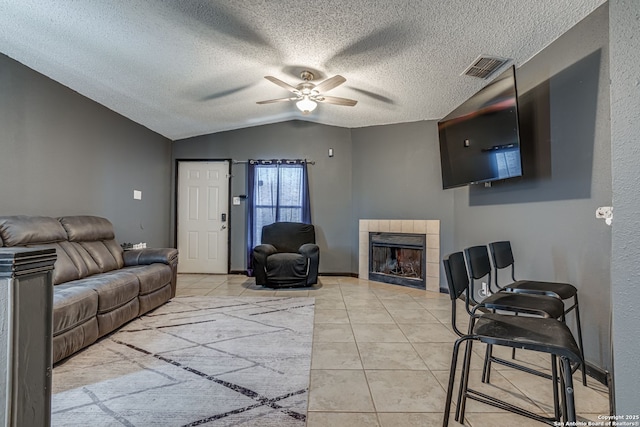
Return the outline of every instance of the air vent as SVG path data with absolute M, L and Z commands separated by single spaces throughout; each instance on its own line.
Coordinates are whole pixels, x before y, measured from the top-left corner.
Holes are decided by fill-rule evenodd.
M 474 77 L 482 78 L 484 79 L 488 77 L 505 64 L 510 60 L 507 58 L 495 57 L 483 55 L 481 55 L 475 59 L 471 65 L 461 74 L 466 75 Z

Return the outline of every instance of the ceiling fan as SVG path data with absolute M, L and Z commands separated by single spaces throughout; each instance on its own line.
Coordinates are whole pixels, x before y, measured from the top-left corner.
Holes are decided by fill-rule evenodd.
M 257 102 L 257 104 L 265 104 L 288 101 L 297 101 L 296 105 L 303 114 L 310 114 L 316 107 L 318 102 L 346 106 L 355 106 L 358 101 L 341 97 L 327 96 L 323 94 L 347 81 L 343 76 L 337 75 L 327 79 L 316 85 L 311 82 L 314 78 L 314 74 L 309 71 L 302 71 L 301 77 L 304 81 L 295 87 L 273 76 L 265 76 L 266 79 L 295 94 L 296 96 L 262 101 Z

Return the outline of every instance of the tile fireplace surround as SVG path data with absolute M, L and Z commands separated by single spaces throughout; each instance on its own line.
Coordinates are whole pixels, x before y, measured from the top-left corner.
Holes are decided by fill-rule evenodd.
M 420 234 L 425 235 L 426 245 L 426 289 L 429 291 L 439 292 L 440 272 L 440 220 L 377 220 L 359 219 L 359 278 L 369 280 L 369 232 L 379 232 L 402 233 Z

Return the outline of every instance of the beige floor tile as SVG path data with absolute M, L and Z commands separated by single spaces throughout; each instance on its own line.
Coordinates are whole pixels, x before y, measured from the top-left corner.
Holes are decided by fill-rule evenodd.
M 316 303 L 308 420 L 308 427 L 333 426 L 357 427 L 361 426 L 402 427 L 441 425 L 453 342 L 458 337 L 451 330 L 451 302 L 447 295 L 347 277 L 321 277 L 319 285 L 310 288 L 274 290 L 255 285 L 254 279 L 239 275 L 178 274 L 178 296 L 209 296 L 224 295 L 244 297 L 267 296 L 312 296 Z M 471 385 L 516 403 L 521 402 L 541 413 L 551 412 L 550 381 L 494 364 L 491 385 L 482 385 L 479 378 L 485 346 L 476 342 L 474 346 Z M 609 412 L 607 388 L 589 378 L 589 388 L 583 388 L 578 374 L 573 376 L 579 420 L 599 421 L 597 417 Z M 543 425 L 535 421 L 476 402 L 468 401 L 465 425 L 475 427 L 511 425 L 522 427 Z M 526 364 L 549 371 L 550 357 L 518 349 L 516 358 Z M 457 304 L 458 327 L 465 331 L 468 317 L 462 305 Z M 496 346 L 493 353 L 510 359 L 510 349 Z M 449 426 L 460 426 L 451 416 Z
M 418 343 L 431 342 L 446 342 L 450 343 L 455 341 L 459 337 L 449 329 L 443 325 L 438 323 L 431 323 L 427 324 L 397 324 L 410 342 Z
M 239 287 L 226 287 L 222 285 L 208 292 L 206 295 L 211 296 L 238 296 L 244 293 L 246 289 Z
M 275 292 L 271 291 L 261 290 L 248 290 L 242 293 L 243 296 L 258 297 L 271 297 L 275 296 Z
M 353 342 L 337 343 L 331 342 L 327 343 L 323 342 L 316 342 L 313 346 L 311 366 L 312 369 L 363 369 L 357 345 Z
M 446 396 L 444 391 L 434 376 L 428 371 L 402 370 L 365 370 L 377 412 L 434 412 L 439 413 L 443 410 Z
M 387 289 L 376 289 L 372 292 L 382 301 L 394 302 L 405 302 L 410 303 L 415 301 L 409 293 L 409 288 L 403 293 L 399 292 L 406 289 L 402 288 L 398 288 L 398 291 L 392 288 Z
M 349 317 L 346 310 L 322 309 L 318 308 L 316 303 L 314 323 L 349 323 Z
M 353 332 L 357 342 L 407 342 L 406 338 L 400 329 L 396 324 L 352 324 Z
M 442 425 L 443 419 L 442 413 L 382 413 L 378 412 L 378 417 L 381 427 L 423 427 L 438 426 Z M 449 422 L 449 427 L 458 427 L 463 425 L 454 420 L 454 415 L 451 414 Z
M 386 310 L 382 309 L 362 309 L 348 308 L 348 315 L 349 319 L 352 324 L 360 323 L 371 324 L 381 324 L 385 323 L 396 324 L 392 317 L 388 314 Z
M 275 296 L 278 297 L 308 297 L 310 292 L 306 289 L 293 289 L 289 290 L 277 289 L 275 292 Z
M 431 323 L 439 323 L 438 319 L 434 316 L 426 309 L 391 309 L 387 308 L 388 312 L 397 323 L 410 323 L 414 324 Z
M 501 346 L 494 346 L 492 352 L 493 356 L 502 358 L 509 361 L 513 361 L 527 367 L 548 373 L 551 373 L 551 356 L 547 354 L 527 350 L 517 349 L 515 353 L 515 359 L 512 359 L 512 348 Z M 512 368 L 499 364 L 495 364 L 494 367 L 498 370 L 511 370 Z M 478 348 L 479 354 L 484 355 L 484 348 L 474 345 L 474 349 Z
M 452 358 L 453 343 L 413 343 L 413 346 L 430 370 L 435 371 L 449 371 Z M 480 367 L 483 363 L 483 359 L 474 353 L 472 356 L 471 367 Z M 461 367 L 464 352 L 464 348 L 461 348 L 458 363 L 458 367 Z
M 364 369 L 372 370 L 373 369 L 384 369 L 389 370 L 393 369 L 408 370 L 426 370 L 427 366 L 410 343 L 378 343 L 358 342 L 358 348 Z
M 353 332 L 350 324 L 314 324 L 314 331 L 313 342 L 353 342 L 355 341 Z
M 437 297 L 433 298 L 429 298 L 417 297 L 413 296 L 414 300 L 422 307 L 426 309 L 435 309 L 446 310 L 450 312 L 451 306 L 451 301 L 448 297 L 444 298 Z
M 410 297 L 406 297 L 410 300 L 406 301 L 405 300 L 385 299 L 381 299 L 382 304 L 384 305 L 387 310 L 419 310 L 424 308 L 416 302 Z
M 346 310 L 346 307 L 342 299 L 331 299 L 321 298 L 321 296 L 316 296 L 316 309 L 324 309 L 335 310 L 337 309 Z
M 552 386 L 551 381 L 540 377 L 533 376 L 529 374 L 511 369 L 513 370 L 501 370 L 500 373 L 520 390 L 528 396 L 549 414 L 553 411 L 551 396 L 552 396 Z M 608 397 L 603 396 L 601 393 L 589 387 L 584 387 L 581 382 L 581 377 L 579 372 L 573 375 L 574 397 L 577 413 L 593 413 L 608 414 L 609 410 L 609 404 Z
M 204 296 L 213 291 L 209 288 L 186 288 L 180 287 L 182 288 L 177 288 L 176 292 L 176 296 Z
M 375 411 L 365 376 L 363 370 L 312 370 L 310 377 L 309 406 L 309 411 L 350 412 L 375 412 Z
M 486 427 L 507 426 L 530 427 L 539 427 L 545 425 L 540 422 L 534 420 L 523 416 L 504 411 L 501 411 L 496 413 L 472 413 L 468 412 L 465 414 L 465 418 L 471 427 Z
M 306 427 L 380 427 L 375 413 L 359 413 L 337 412 L 308 412 Z
M 444 323 L 451 323 L 451 309 L 449 308 L 444 308 L 440 309 L 436 308 L 427 308 L 428 311 L 441 322 Z M 457 321 L 458 326 L 461 323 Z M 467 316 L 468 318 L 468 315 L 464 315 Z
M 349 309 L 368 309 L 385 310 L 385 308 L 381 302 L 376 297 L 370 298 L 366 298 L 350 297 L 344 296 L 344 302 L 348 310 Z
M 204 275 L 204 277 L 198 282 L 202 283 L 206 283 L 219 284 L 227 282 L 230 280 L 230 277 L 234 277 L 236 276 L 220 275 Z M 245 282 L 246 281 L 247 277 L 244 277 Z
M 481 382 L 482 369 L 471 370 L 468 387 L 478 391 L 520 407 L 528 411 L 544 415 L 547 413 L 524 394 L 497 371 L 492 373 L 490 384 L 485 384 Z M 466 410 L 467 413 L 483 412 L 482 413 L 502 412 L 504 411 L 492 406 L 469 399 L 467 399 Z M 449 376 L 449 371 L 432 371 L 434 375 L 445 390 L 448 386 Z M 460 377 L 460 373 L 458 372 L 455 379 L 454 394 L 454 403 L 456 398 L 457 394 Z

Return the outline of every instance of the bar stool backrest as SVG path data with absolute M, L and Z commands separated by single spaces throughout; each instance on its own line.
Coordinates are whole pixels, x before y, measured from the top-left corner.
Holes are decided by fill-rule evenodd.
M 455 332 L 460 336 L 465 335 L 457 328 L 456 319 L 456 299 L 464 299 L 467 312 L 469 313 L 469 301 L 466 297 L 466 292 L 469 292 L 470 287 L 470 283 L 463 252 L 456 252 L 443 257 L 443 263 L 449 291 L 449 295 L 452 302 L 452 326 Z
M 515 275 L 514 259 L 511 246 L 510 241 L 499 241 L 490 243 L 489 246 L 494 267 L 498 270 L 511 267 L 511 276 L 513 281 L 516 282 Z M 495 279 L 495 283 L 499 288 L 498 281 L 498 275 L 496 270 Z

